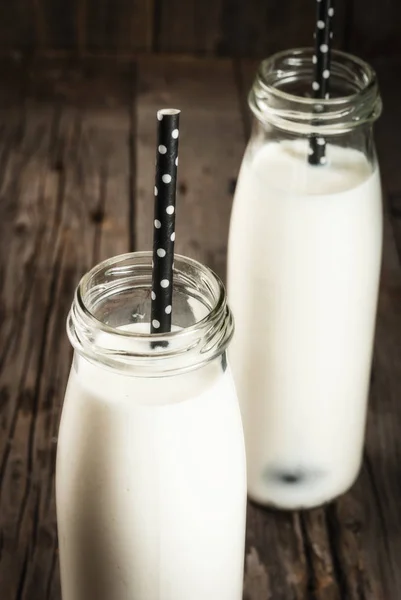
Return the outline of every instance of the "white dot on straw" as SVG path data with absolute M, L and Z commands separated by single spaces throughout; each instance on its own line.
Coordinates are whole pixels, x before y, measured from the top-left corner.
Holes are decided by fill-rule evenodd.
M 325 94 L 325 99 L 329 99 L 330 98 L 330 94 L 328 93 Z
M 166 256 L 166 251 L 162 248 L 158 248 L 157 251 L 157 255 L 162 258 Z
M 157 118 L 160 122 L 163 118 L 163 114 L 162 111 L 158 111 L 157 114 Z
M 167 305 L 165 309 L 165 313 L 167 314 L 171 314 L 172 308 L 172 306 L 171 305 Z
M 154 291 L 152 291 L 151 294 L 151 299 L 154 301 L 156 299 L 156 295 Z
M 332 40 L 333 36 L 333 32 L 330 32 L 330 37 Z
M 313 82 L 312 85 L 313 90 L 319 90 L 320 86 L 318 82 Z
M 162 288 L 166 288 L 169 287 L 170 281 L 166 279 L 162 279 L 160 283 L 160 285 Z
M 177 139 L 179 135 L 179 131 L 178 129 L 174 129 L 172 132 L 172 134 L 171 134 L 174 139 Z
M 178 157 L 176 157 L 175 161 L 175 165 L 178 166 Z
M 173 232 L 170 237 L 170 239 L 173 243 L 175 240 L 175 232 Z
M 314 55 L 312 58 L 312 62 L 313 64 L 317 64 L 317 57 Z
M 175 209 L 174 210 L 174 206 L 170 205 L 171 206 L 167 206 L 166 211 L 167 214 L 171 215 L 173 214 Z
M 320 51 L 323 53 L 327 53 L 328 51 L 328 45 L 326 44 L 322 44 L 320 47 Z
M 158 189 L 155 185 L 154 187 L 154 195 L 157 196 L 158 194 Z
M 320 20 L 317 21 L 317 26 L 319 29 L 323 29 L 325 28 L 325 24 L 324 21 Z
M 330 71 L 327 69 L 323 71 L 323 78 L 328 79 L 330 75 Z
M 156 229 L 160 229 L 161 227 L 161 222 L 157 219 L 154 220 L 154 225 Z
M 320 137 L 318 138 L 317 139 L 317 144 L 322 146 L 326 143 L 325 142 L 324 138 Z
M 322 164 L 326 164 L 327 162 L 327 158 L 324 156 L 323 155 L 320 159 L 320 163 Z
M 311 155 L 314 153 L 312 148 L 309 148 L 308 150 L 308 154 Z
M 171 175 L 167 174 L 164 174 L 162 177 L 162 181 L 167 184 L 168 183 L 170 183 L 172 178 L 171 179 Z
M 162 145 L 159 145 L 158 148 L 159 153 L 162 154 L 166 154 L 167 150 L 166 146 Z
M 329 8 L 328 10 L 328 14 L 331 18 L 334 14 L 334 8 Z
M 152 324 L 155 329 L 156 327 L 156 329 L 160 327 L 160 322 L 158 320 L 154 319 L 153 321 L 152 319 Z

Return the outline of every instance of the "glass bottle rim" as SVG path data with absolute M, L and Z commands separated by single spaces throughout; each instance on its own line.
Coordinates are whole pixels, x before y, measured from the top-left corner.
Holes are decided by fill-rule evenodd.
M 76 289 L 71 309 L 67 321 L 67 332 L 71 343 L 78 352 L 90 360 L 103 363 L 107 367 L 141 376 L 157 376 L 170 374 L 197 368 L 223 353 L 231 340 L 234 329 L 233 317 L 227 303 L 225 288 L 223 282 L 211 269 L 195 260 L 181 255 L 175 255 L 173 287 L 186 285 L 198 298 L 203 294 L 204 306 L 207 312 L 202 318 L 183 328 L 169 332 L 155 334 L 121 329 L 108 324 L 97 317 L 90 303 L 90 298 L 96 288 L 96 293 L 105 295 L 118 292 L 117 283 L 93 283 L 103 277 L 111 277 L 131 285 L 148 291 L 150 297 L 151 286 L 152 252 L 144 251 L 123 254 L 109 258 L 96 265 L 82 277 Z M 134 340 L 135 350 L 125 348 L 120 351 L 116 340 Z M 108 343 L 99 345 L 95 334 L 100 332 L 105 335 Z
M 298 134 L 341 134 L 365 123 L 374 121 L 381 115 L 382 105 L 375 71 L 368 63 L 353 55 L 339 50 L 333 50 L 331 57 L 331 83 L 334 79 L 348 89 L 350 93 L 340 93 L 328 98 L 320 99 L 292 92 L 295 83 L 304 80 L 306 92 L 312 92 L 314 48 L 296 48 L 279 52 L 264 60 L 259 65 L 254 83 L 248 98 L 251 110 L 259 120 Z

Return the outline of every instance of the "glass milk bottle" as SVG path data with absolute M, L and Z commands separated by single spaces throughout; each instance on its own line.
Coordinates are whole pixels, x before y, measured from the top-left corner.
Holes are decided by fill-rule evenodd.
M 221 281 L 208 269 L 195 261 L 179 256 L 175 258 L 173 302 L 173 332 L 149 336 L 152 253 L 134 253 L 116 257 L 99 264 L 83 277 L 77 289 L 68 320 L 68 334 L 75 351 L 62 414 L 58 446 L 56 487 L 62 590 L 63 600 L 240 600 L 242 596 L 246 499 L 246 469 L 241 417 L 231 373 L 226 360 L 226 350 L 233 333 L 233 323 Z
M 382 245 L 382 213 L 380 180 L 373 139 L 372 125 L 381 112 L 381 103 L 375 74 L 367 64 L 352 55 L 333 52 L 330 83 L 330 99 L 318 100 L 310 98 L 314 66 L 312 50 L 288 50 L 261 63 L 248 101 L 254 116 L 253 132 L 241 166 L 231 217 L 228 259 L 228 295 L 236 325 L 236 334 L 229 353 L 243 417 L 247 455 L 248 493 L 255 502 L 287 509 L 311 507 L 327 502 L 348 489 L 354 481 L 361 465 L 374 334 Z M 325 149 L 319 166 L 309 164 L 311 135 Z

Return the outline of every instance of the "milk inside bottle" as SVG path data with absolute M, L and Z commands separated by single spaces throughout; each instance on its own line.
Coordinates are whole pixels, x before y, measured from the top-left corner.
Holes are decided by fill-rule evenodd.
M 372 136 L 372 125 L 381 108 L 375 76 L 369 66 L 354 57 L 339 53 L 333 55 L 333 97 L 316 108 L 314 100 L 299 96 L 310 87 L 313 54 L 308 51 L 288 51 L 263 62 L 250 95 L 250 105 L 256 117 L 253 134 L 246 150 L 238 181 L 231 218 L 228 260 L 228 293 L 236 324 L 236 335 L 229 352 L 243 416 L 247 454 L 248 493 L 255 501 L 289 509 L 315 506 L 326 502 L 347 490 L 356 478 L 361 465 L 371 367 L 382 244 L 382 213 L 380 180 Z M 317 166 L 308 163 L 311 133 L 323 136 L 326 144 L 325 164 Z
M 187 258 L 175 257 L 173 305 L 173 332 L 156 336 L 149 336 L 151 276 L 151 253 L 136 253 L 115 258 L 98 265 L 81 280 L 69 317 L 68 330 L 75 352 L 61 420 L 57 461 L 57 508 L 63 600 L 127 600 L 133 598 L 137 600 L 240 600 L 242 596 L 246 500 L 245 457 L 241 418 L 235 390 L 225 351 L 233 332 L 233 323 L 221 282 L 209 269 Z

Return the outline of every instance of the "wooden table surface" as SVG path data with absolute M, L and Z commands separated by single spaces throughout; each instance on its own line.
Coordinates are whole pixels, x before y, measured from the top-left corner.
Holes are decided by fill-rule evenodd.
M 75 287 L 81 275 L 95 263 L 113 254 L 151 247 L 155 142 L 155 110 L 171 104 L 182 108 L 176 250 L 208 264 L 224 278 L 228 224 L 236 178 L 250 124 L 245 98 L 256 66 L 247 63 L 159 57 L 124 63 L 87 62 L 78 66 L 53 63 L 2 68 L 0 99 L 0 596 L 1 600 L 60 600 L 54 490 L 54 471 L 59 417 L 72 354 L 65 332 L 65 321 Z M 366 449 L 362 471 L 353 489 L 328 507 L 307 512 L 279 513 L 248 505 L 244 599 L 251 600 L 401 600 L 401 168 L 401 70 L 399 62 L 378 64 L 386 111 L 376 129 L 385 193 L 386 218 L 383 268 Z

